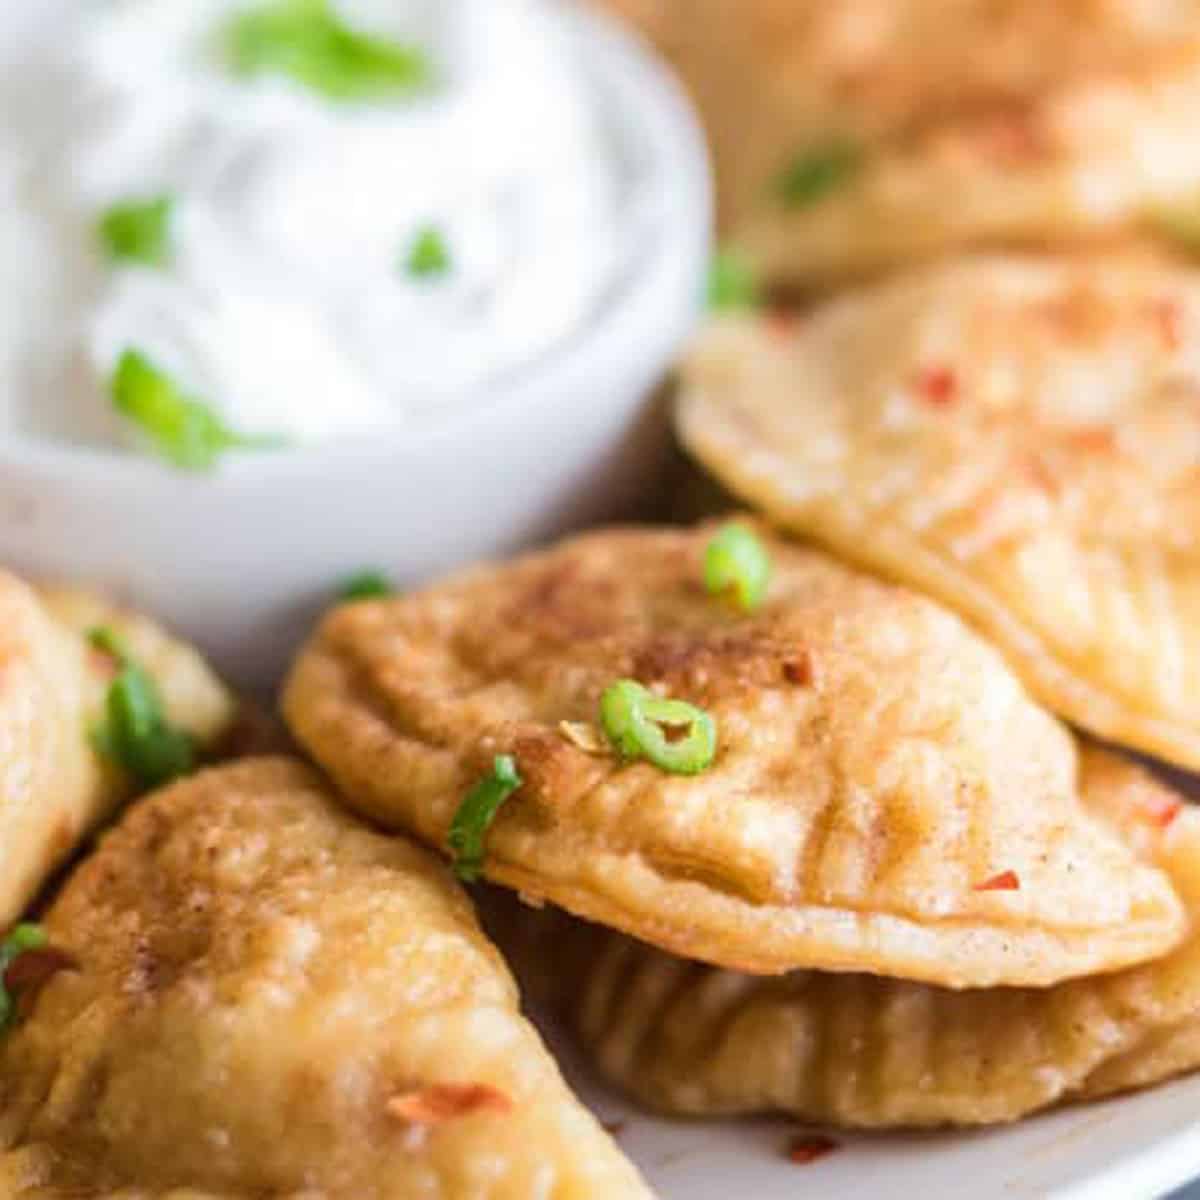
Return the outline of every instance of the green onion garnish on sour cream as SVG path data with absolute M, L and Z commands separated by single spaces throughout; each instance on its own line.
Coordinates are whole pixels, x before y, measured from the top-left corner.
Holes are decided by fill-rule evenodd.
M 405 268 L 408 274 L 416 279 L 425 280 L 441 277 L 448 273 L 451 267 L 451 256 L 444 236 L 436 227 L 428 226 L 420 231 L 414 239 L 405 258 Z
M 115 204 L 105 211 L 99 222 L 99 236 L 110 258 L 115 262 L 139 263 L 146 266 L 159 267 L 167 265 L 171 256 L 171 229 L 174 207 L 173 198 L 167 194 L 150 198 L 126 201 Z
M 241 449 L 275 449 L 284 444 L 283 439 L 272 435 L 244 435 L 231 430 L 208 405 L 186 396 L 168 376 L 138 350 L 129 349 L 121 357 L 110 383 L 113 406 L 143 433 L 157 452 L 171 464 L 183 470 L 204 471 L 213 469 L 225 452 Z
M 384 100 L 424 90 L 432 82 L 433 72 L 427 55 L 418 48 L 395 43 L 383 37 L 350 27 L 339 17 L 329 0 L 270 0 L 247 8 L 230 22 L 225 38 L 228 61 L 235 72 L 243 76 L 282 75 L 332 100 L 346 102 Z

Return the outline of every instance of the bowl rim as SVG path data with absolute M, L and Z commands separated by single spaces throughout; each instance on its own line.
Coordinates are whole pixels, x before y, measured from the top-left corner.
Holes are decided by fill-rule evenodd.
M 412 427 L 397 425 L 349 432 L 291 446 L 284 451 L 231 457 L 209 473 L 183 472 L 150 455 L 19 431 L 0 433 L 0 470 L 8 466 L 115 487 L 154 484 L 191 488 L 226 482 L 270 481 L 360 456 L 368 446 L 373 452 L 409 453 L 461 436 L 477 424 L 572 392 L 572 383 L 614 373 L 613 364 L 644 359 L 643 340 L 659 354 L 663 337 L 639 338 L 646 325 L 662 325 L 666 311 L 674 344 L 683 339 L 699 315 L 713 235 L 714 193 L 707 142 L 698 117 L 680 82 L 640 34 L 582 0 L 561 0 L 556 9 L 576 45 L 585 45 L 596 91 L 616 104 L 622 127 L 634 129 L 643 153 L 652 164 L 648 182 L 661 196 L 649 257 L 634 262 L 601 300 L 592 318 L 546 352 L 447 404 L 444 410 Z M 679 296 L 681 278 L 690 294 Z

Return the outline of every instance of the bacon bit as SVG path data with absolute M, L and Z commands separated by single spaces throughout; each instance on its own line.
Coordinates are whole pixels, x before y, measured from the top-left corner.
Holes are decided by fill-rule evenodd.
M 840 1144 L 831 1138 L 821 1135 L 802 1135 L 793 1138 L 789 1144 L 787 1155 L 791 1163 L 799 1165 L 807 1165 L 834 1152 L 840 1148 Z
M 786 682 L 796 686 L 809 686 L 813 680 L 813 668 L 811 658 L 806 652 L 795 657 L 784 661 L 782 665 L 782 674 Z
M 916 374 L 915 387 L 922 400 L 935 407 L 949 407 L 959 399 L 959 382 L 956 373 L 950 368 L 943 366 L 928 366 L 920 369 Z
M 26 1015 L 43 987 L 56 975 L 64 971 L 79 971 L 79 961 L 68 952 L 49 946 L 25 951 L 12 961 L 4 973 L 3 982 L 6 989 L 18 999 L 18 1010 L 22 1016 Z
M 1156 328 L 1165 349 L 1178 352 L 1183 343 L 1183 314 L 1181 306 L 1177 301 L 1164 297 L 1152 302 L 1149 306 L 1149 315 Z
M 1183 805 L 1181 801 L 1173 797 L 1161 795 L 1153 795 L 1145 798 L 1141 803 L 1142 809 L 1148 819 L 1154 824 L 1165 829 L 1177 818 L 1183 809 Z
M 435 1126 L 451 1120 L 481 1112 L 510 1113 L 515 1107 L 511 1098 L 503 1092 L 487 1084 L 437 1084 L 425 1089 L 396 1096 L 387 1101 L 386 1108 L 389 1115 L 410 1125 Z
M 563 720 L 559 724 L 558 729 L 563 738 L 582 751 L 590 755 L 604 756 L 609 753 L 609 747 L 594 726 L 586 723 Z
M 1020 889 L 1020 878 L 1014 870 L 1006 870 L 973 887 L 973 890 L 978 892 L 1001 891 L 1015 891 Z

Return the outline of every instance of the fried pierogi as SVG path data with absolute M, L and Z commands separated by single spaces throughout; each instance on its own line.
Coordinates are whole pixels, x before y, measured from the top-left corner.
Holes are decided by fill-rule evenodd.
M 678 426 L 687 445 L 727 486 L 766 509 L 779 522 L 957 609 L 1004 651 L 1039 700 L 1092 733 L 1200 769 L 1200 275 L 1112 263 L 980 259 L 916 272 L 824 306 L 790 331 L 749 318 L 717 324 L 690 358 Z
M 1200 114 L 1200 6 L 1193 0 L 1000 0 L 625 0 L 608 2 L 643 27 L 677 68 L 697 101 L 713 143 L 725 228 L 752 264 L 774 283 L 810 286 L 973 247 L 1087 243 L 1173 228 L 1168 213 L 1191 209 L 1200 187 L 1200 149 L 1193 134 Z
M 530 1196 L 649 1200 L 650 1193 L 607 1135 L 569 1092 L 532 1027 L 520 1016 L 514 984 L 498 953 L 478 928 L 468 900 L 437 859 L 408 841 L 371 832 L 337 807 L 325 782 L 298 762 L 278 757 L 213 769 L 157 793 L 133 808 L 75 873 L 44 919 L 51 944 L 74 961 L 42 988 L 31 1010 L 0 1045 L 0 1191 L 25 1200 L 124 1192 L 148 1199 L 194 1191 L 225 1200 L 304 1194 L 336 1200 L 527 1200 Z
M 96 596 L 59 589 L 34 590 L 10 575 L 0 574 L 0 925 L 13 922 L 52 872 L 93 828 L 110 816 L 133 791 L 133 781 L 94 750 L 91 732 L 101 717 L 114 663 L 88 646 L 87 631 L 94 625 L 107 627 L 126 643 L 157 686 L 168 715 L 200 745 L 210 744 L 222 735 L 235 716 L 232 698 L 194 651 L 176 642 L 143 617 L 117 611 Z
M 766 980 L 675 958 L 622 935 L 544 910 L 537 913 L 511 902 L 497 910 L 497 930 L 533 989 L 563 1012 L 599 1069 L 652 1108 L 676 1114 L 705 1115 L 784 1111 L 806 1120 L 868 1127 L 984 1124 L 1007 1121 L 1068 1098 L 1145 1085 L 1200 1064 L 1200 926 L 1171 956 L 1129 970 L 1040 989 L 1009 988 L 957 991 L 871 976 L 799 972 Z M 1178 797 L 1143 771 L 1103 753 L 1089 750 L 1083 757 L 1082 786 L 1087 806 L 1165 868 L 1185 898 L 1192 921 L 1200 921 L 1200 812 L 1183 812 Z
M 999 657 L 951 614 L 917 594 L 887 585 L 759 530 L 757 546 L 770 557 L 770 584 L 752 613 L 707 590 L 702 578 L 717 527 L 602 531 L 502 566 L 484 567 L 412 595 L 339 608 L 329 614 L 293 668 L 284 703 L 294 733 L 365 815 L 446 851 L 454 846 L 459 816 L 499 757 L 512 790 L 487 832 L 481 870 L 488 878 L 689 957 L 767 974 L 799 967 L 875 971 L 960 987 L 1051 981 L 1146 959 L 1173 946 L 1183 932 L 1181 908 L 1167 881 L 1087 816 L 1077 799 L 1075 747 L 1065 729 L 1029 699 Z M 661 716 L 660 741 L 706 731 L 716 742 L 713 760 L 681 775 L 616 751 L 604 731 L 616 680 L 616 701 L 672 700 Z
M 98 593 L 79 588 L 51 585 L 36 586 L 38 598 L 54 620 L 85 642 L 96 629 L 110 629 L 132 658 L 154 681 L 170 721 L 187 730 L 203 745 L 216 745 L 230 730 L 238 703 L 195 648 L 177 639 L 144 614 L 118 607 Z M 113 671 L 102 653 L 90 655 L 92 668 L 88 678 L 89 709 L 99 711 Z

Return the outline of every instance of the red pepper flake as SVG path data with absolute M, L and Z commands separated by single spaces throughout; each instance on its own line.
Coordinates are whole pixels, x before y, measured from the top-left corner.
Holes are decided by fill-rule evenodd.
M 1182 802 L 1174 797 L 1163 795 L 1149 796 L 1141 802 L 1142 810 L 1150 821 L 1162 828 L 1168 827 L 1179 815 L 1183 808 Z
M 116 657 L 108 651 L 96 646 L 89 646 L 87 656 L 89 667 L 94 673 L 104 679 L 111 680 L 116 674 L 120 665 Z
M 1052 146 L 1036 122 L 1033 114 L 1027 106 L 1014 108 L 993 114 L 973 129 L 973 141 L 986 160 L 999 166 L 1023 166 L 1043 160 L 1052 152 Z
M 784 661 L 781 668 L 784 680 L 790 684 L 797 686 L 809 686 L 813 680 L 813 670 L 811 658 L 807 653 L 803 653 Z
M 915 380 L 915 387 L 922 400 L 935 407 L 949 407 L 957 401 L 959 396 L 959 383 L 957 375 L 951 368 L 944 366 L 925 366 L 918 371 Z
M 1116 449 L 1116 433 L 1111 427 L 1099 426 L 1079 429 L 1071 432 L 1069 439 L 1070 444 L 1077 449 L 1087 452 L 1105 454 L 1113 453 Z
M 841 1146 L 834 1139 L 821 1135 L 801 1135 L 792 1139 L 789 1145 L 787 1155 L 791 1162 L 798 1165 L 808 1165 L 838 1150 Z
M 507 1094 L 487 1084 L 436 1084 L 422 1090 L 405 1093 L 391 1098 L 386 1105 L 388 1115 L 412 1125 L 427 1126 L 439 1125 L 447 1121 L 481 1112 L 510 1113 L 514 1107 L 513 1101 Z
M 1183 314 L 1180 304 L 1175 300 L 1164 297 L 1152 302 L 1149 307 L 1149 315 L 1166 350 L 1178 351 L 1183 343 Z
M 784 309 L 773 309 L 766 315 L 766 327 L 774 340 L 785 343 L 791 341 L 801 323 L 801 319 L 798 313 Z
M 1006 870 L 975 886 L 973 890 L 978 892 L 1001 891 L 1015 891 L 1020 889 L 1020 878 L 1014 870 Z

